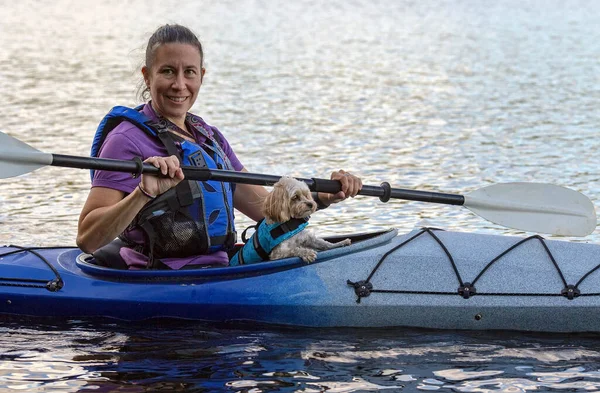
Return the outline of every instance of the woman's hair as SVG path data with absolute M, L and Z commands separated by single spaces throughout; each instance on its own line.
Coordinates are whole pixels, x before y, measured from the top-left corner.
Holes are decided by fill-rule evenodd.
M 145 58 L 145 66 L 151 70 L 156 50 L 162 44 L 174 43 L 187 44 L 194 46 L 198 49 L 200 56 L 200 66 L 203 67 L 203 61 L 204 57 L 202 45 L 196 35 L 189 28 L 176 24 L 165 24 L 156 30 L 149 39 L 146 47 Z M 138 95 L 141 101 L 146 101 L 149 97 L 149 89 L 145 84 L 143 78 L 138 89 Z

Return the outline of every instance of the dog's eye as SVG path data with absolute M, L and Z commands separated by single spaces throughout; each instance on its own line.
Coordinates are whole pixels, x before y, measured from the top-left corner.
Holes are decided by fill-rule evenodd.
M 294 201 L 298 200 L 299 198 L 299 196 L 297 195 L 293 195 L 295 196 L 292 196 L 291 200 Z

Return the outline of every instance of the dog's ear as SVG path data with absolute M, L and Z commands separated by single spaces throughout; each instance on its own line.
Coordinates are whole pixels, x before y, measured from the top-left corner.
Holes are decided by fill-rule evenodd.
M 272 191 L 267 196 L 263 205 L 263 213 L 268 223 L 279 222 L 285 222 L 291 219 L 290 210 L 290 203 L 286 188 L 280 184 L 275 184 Z

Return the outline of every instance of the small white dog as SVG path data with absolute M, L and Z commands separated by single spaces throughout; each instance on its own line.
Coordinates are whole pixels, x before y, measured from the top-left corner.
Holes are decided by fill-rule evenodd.
M 306 184 L 291 177 L 285 176 L 278 181 L 266 198 L 263 205 L 263 212 L 266 224 L 283 223 L 295 218 L 299 219 L 307 218 L 317 210 L 317 204 L 313 199 L 310 190 Z M 351 245 L 351 239 L 346 239 L 336 243 L 332 243 L 317 237 L 309 230 L 303 230 L 274 247 L 269 256 L 270 260 L 286 258 L 296 256 L 308 263 L 315 261 L 318 251 L 331 249 Z

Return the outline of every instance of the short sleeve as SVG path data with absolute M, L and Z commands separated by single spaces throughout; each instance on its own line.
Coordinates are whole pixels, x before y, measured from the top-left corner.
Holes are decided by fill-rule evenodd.
M 227 140 L 221 132 L 214 126 L 210 126 L 212 130 L 218 137 L 219 142 L 221 147 L 231 163 L 235 171 L 241 171 L 244 166 L 237 157 L 231 146 Z
M 131 160 L 138 156 L 143 160 L 147 158 L 143 152 L 138 141 L 133 139 L 133 137 L 140 137 L 139 133 L 134 131 L 139 129 L 132 125 L 124 132 L 123 123 L 108 135 L 99 152 L 99 157 L 103 158 Z M 131 173 L 110 171 L 96 170 L 92 182 L 92 187 L 105 187 L 121 191 L 127 194 L 131 193 L 137 186 L 140 180 L 139 178 L 134 178 Z M 136 135 L 128 135 L 130 132 Z M 141 137 L 146 137 L 142 133 Z

